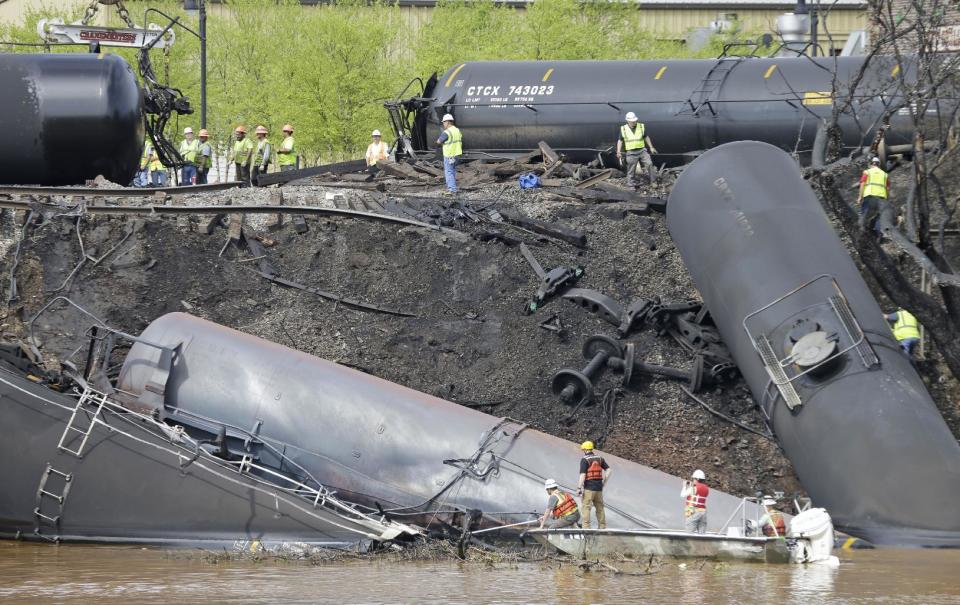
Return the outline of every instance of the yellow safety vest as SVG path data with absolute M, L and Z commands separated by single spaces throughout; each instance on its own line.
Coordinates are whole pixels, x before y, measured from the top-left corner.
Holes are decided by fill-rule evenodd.
M 264 152 L 267 146 L 270 145 L 272 156 L 272 146 L 269 141 L 269 140 L 265 138 L 261 142 L 259 140 L 256 148 L 256 152 L 254 160 L 254 165 L 259 166 L 263 165 L 264 156 Z M 266 164 L 269 165 L 272 159 L 269 156 L 266 160 Z
M 152 155 L 151 161 L 149 163 L 149 170 L 152 172 L 165 172 L 166 168 L 161 161 L 155 152 Z
M 920 334 L 917 321 L 915 317 L 907 311 L 900 309 L 897 313 L 898 318 L 894 325 L 893 330 L 894 335 L 897 340 L 901 341 L 912 338 L 920 339 Z
M 150 161 L 152 153 L 152 149 L 149 145 L 145 145 L 144 148 L 140 163 L 140 169 L 142 170 L 146 169 Z
M 191 141 L 183 140 L 180 145 L 179 151 L 185 162 L 194 163 L 196 162 L 196 156 L 200 149 L 199 140 L 195 139 Z
M 630 129 L 629 125 L 625 124 L 621 127 L 621 132 L 625 145 L 625 149 L 628 151 L 642 149 L 645 147 L 645 125 L 639 122 L 634 130 Z
M 882 198 L 887 198 L 887 174 L 880 168 L 872 165 L 865 173 L 867 177 L 863 191 L 863 197 L 872 196 Z
M 443 132 L 447 133 L 447 138 L 443 144 L 443 156 L 447 158 L 460 156 L 463 153 L 462 148 L 462 135 L 458 128 L 454 126 L 451 126 Z
M 245 138 L 244 139 L 236 141 L 233 148 L 233 154 L 234 162 L 240 164 L 249 164 L 250 162 L 251 152 L 255 149 L 251 139 Z
M 279 166 L 296 165 L 296 153 L 294 145 L 294 138 L 291 136 L 287 136 L 281 144 L 281 149 L 289 149 L 289 153 L 278 153 L 278 162 Z

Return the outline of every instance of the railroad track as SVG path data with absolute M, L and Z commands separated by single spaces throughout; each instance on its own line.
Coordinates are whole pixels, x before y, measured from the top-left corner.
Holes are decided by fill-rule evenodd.
M 0 186 L 0 196 L 14 197 L 19 196 L 68 196 L 91 197 L 136 197 L 149 198 L 160 192 L 170 195 L 193 195 L 199 193 L 232 189 L 240 186 L 240 182 L 232 181 L 228 182 L 180 187 L 138 188 L 107 189 L 92 187 L 59 187 L 37 186 Z

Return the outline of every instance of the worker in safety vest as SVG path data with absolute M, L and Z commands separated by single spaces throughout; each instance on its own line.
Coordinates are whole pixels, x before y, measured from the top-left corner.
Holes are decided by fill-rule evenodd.
M 580 513 L 575 499 L 569 494 L 561 490 L 555 480 L 548 478 L 545 482 L 545 488 L 549 496 L 548 503 L 543 515 L 540 519 L 540 528 L 543 529 L 549 518 L 553 520 L 546 527 L 553 529 L 575 526 L 580 520 Z
M 161 161 L 155 148 L 151 148 L 150 160 L 148 166 L 151 178 L 151 185 L 155 187 L 164 187 L 167 183 L 167 169 Z
M 611 470 L 604 458 L 594 452 L 594 442 L 587 440 L 582 445 L 583 456 L 580 461 L 578 496 L 582 496 L 582 528 L 589 528 L 591 520 L 591 508 L 595 507 L 598 526 L 601 530 L 606 528 L 605 513 L 602 491 L 611 473 Z
M 200 145 L 196 163 L 197 167 L 197 175 L 196 184 L 208 184 L 208 174 L 212 165 L 212 146 L 208 143 L 209 133 L 206 129 L 201 129 L 198 134 Z
M 262 173 L 266 173 L 271 162 L 273 150 L 268 139 L 268 129 L 260 124 L 255 130 L 255 135 L 257 138 L 256 148 L 251 171 L 251 181 L 256 184 L 258 181 L 258 176 Z
M 894 336 L 897 340 L 905 354 L 912 359 L 914 358 L 914 349 L 920 341 L 920 334 L 918 321 L 912 314 L 902 308 L 898 308 L 896 312 L 886 315 L 887 321 L 893 324 L 892 328 Z
M 889 175 L 880 168 L 881 161 L 877 156 L 871 159 L 871 166 L 861 174 L 859 191 L 857 200 L 860 204 L 859 218 L 858 225 L 862 231 L 872 227 L 878 236 L 883 235 L 877 218 L 887 209 L 887 201 L 889 189 Z
M 445 114 L 442 119 L 442 123 L 443 129 L 436 143 L 442 146 L 444 170 L 447 192 L 449 194 L 457 193 L 458 189 L 456 181 L 456 167 L 460 160 L 463 152 L 462 147 L 462 136 L 460 131 L 454 124 L 454 117 L 450 114 Z
M 293 133 L 294 131 L 292 125 L 286 124 L 283 128 L 284 138 L 277 150 L 278 162 L 279 168 L 281 172 L 296 169 L 297 165 L 297 155 Z
M 644 124 L 639 122 L 635 113 L 631 111 L 626 114 L 626 124 L 621 126 L 617 143 L 616 157 L 622 166 L 624 162 L 624 149 L 626 153 L 626 168 L 627 186 L 636 189 L 639 185 L 636 176 L 638 164 L 643 166 L 643 170 L 647 173 L 651 186 L 656 180 L 651 155 L 657 153 L 650 138 L 646 133 Z
M 382 141 L 379 129 L 372 132 L 372 141 L 368 146 L 365 156 L 366 163 L 370 172 L 376 172 L 376 166 L 378 162 L 384 161 L 389 158 L 389 148 L 386 143 Z
M 693 472 L 690 480 L 685 480 L 681 493 L 684 500 L 685 529 L 690 532 L 705 533 L 707 526 L 707 510 L 706 503 L 710 488 L 704 483 L 705 475 L 702 470 L 698 469 Z
M 180 143 L 179 151 L 184 163 L 181 169 L 181 177 L 180 186 L 188 186 L 196 183 L 197 171 L 197 167 L 196 162 L 200 147 L 200 142 L 194 138 L 194 134 L 192 128 L 188 126 L 184 130 L 184 140 Z
M 765 508 L 765 515 L 760 519 L 759 524 L 761 530 L 764 536 L 784 539 L 787 531 L 785 519 L 782 513 L 773 508 L 776 504 L 776 500 L 770 498 L 766 498 L 761 502 Z
M 250 182 L 250 171 L 253 154 L 255 147 L 252 141 L 246 138 L 246 131 L 244 126 L 240 125 L 235 130 L 235 141 L 231 155 L 236 168 L 236 180 L 241 182 L 241 187 L 249 186 Z

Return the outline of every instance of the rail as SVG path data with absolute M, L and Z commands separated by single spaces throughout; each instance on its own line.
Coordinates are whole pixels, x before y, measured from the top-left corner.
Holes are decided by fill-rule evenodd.
M 206 192 L 227 190 L 239 187 L 242 183 L 235 181 L 228 182 L 174 187 L 140 188 L 127 188 L 111 189 L 92 187 L 79 187 L 30 186 L 10 185 L 0 186 L 0 195 L 13 196 L 57 196 L 120 197 L 135 197 L 152 198 L 158 191 L 170 195 L 189 195 Z

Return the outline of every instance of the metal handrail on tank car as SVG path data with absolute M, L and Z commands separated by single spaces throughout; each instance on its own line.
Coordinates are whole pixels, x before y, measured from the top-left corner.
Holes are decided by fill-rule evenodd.
M 757 315 L 796 294 L 803 289 L 822 279 L 829 279 L 837 294 L 846 302 L 846 297 L 833 276 L 829 274 L 821 274 L 804 283 L 762 307 L 746 315 L 742 321 L 742 325 L 755 349 L 759 354 L 760 350 L 755 339 L 748 326 L 748 320 Z M 865 334 L 857 323 L 857 328 L 859 335 L 853 343 L 818 363 L 784 381 L 778 381 L 771 375 L 771 383 L 780 386 L 791 383 L 816 369 L 841 356 L 865 342 L 866 338 Z M 779 361 L 781 369 L 787 369 L 791 365 L 793 358 L 792 354 Z M 853 340 L 853 334 L 850 339 Z
M 28 322 L 28 336 L 31 342 L 36 342 L 33 331 L 36 320 L 44 313 L 55 303 L 59 301 L 65 302 L 96 322 L 97 324 L 108 332 L 134 342 L 142 344 L 173 354 L 176 350 L 121 331 L 111 327 L 102 320 L 85 309 L 67 297 L 63 296 L 57 296 L 45 304 Z M 38 356 L 41 360 L 43 356 Z

